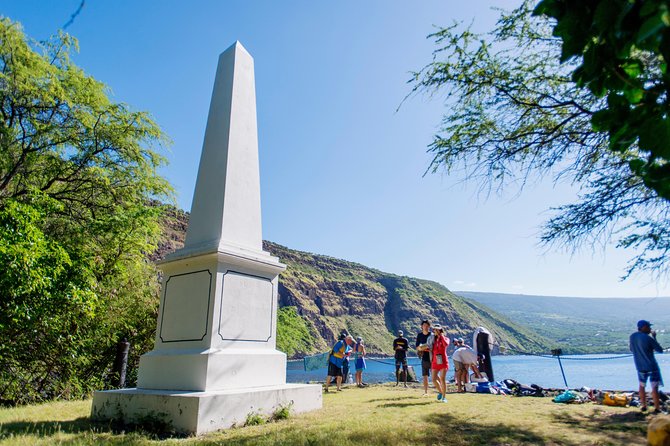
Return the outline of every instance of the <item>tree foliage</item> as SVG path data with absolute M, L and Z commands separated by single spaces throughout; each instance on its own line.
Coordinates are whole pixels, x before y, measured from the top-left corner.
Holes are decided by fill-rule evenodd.
M 314 345 L 314 337 L 310 331 L 306 322 L 298 313 L 296 307 L 292 306 L 278 308 L 277 315 L 277 349 L 285 353 L 290 357 L 300 354 L 304 354 L 312 349 Z
M 164 161 L 156 149 L 166 138 L 147 113 L 132 111 L 128 106 L 111 101 L 106 87 L 73 64 L 69 57 L 77 42 L 64 33 L 42 44 L 28 40 L 17 23 L 0 18 L 0 270 L 0 375 L 0 399 L 12 402 L 81 395 L 101 384 L 113 358 L 114 344 L 120 336 L 127 336 L 138 346 L 144 346 L 151 337 L 157 301 L 156 270 L 145 260 L 160 238 L 160 207 L 150 205 L 151 199 L 170 199 L 171 187 L 156 171 Z
M 552 35 L 552 24 L 546 17 L 532 17 L 533 2 L 527 1 L 512 12 L 502 12 L 495 28 L 488 33 L 478 34 L 458 23 L 429 35 L 437 45 L 432 62 L 412 76 L 413 91 L 444 95 L 446 110 L 440 130 L 428 148 L 433 157 L 428 172 L 463 171 L 467 179 L 475 179 L 487 193 L 512 186 L 521 187 L 547 177 L 556 182 L 569 181 L 579 190 L 577 201 L 559 207 L 545 225 L 541 238 L 544 243 L 572 249 L 615 241 L 619 247 L 629 248 L 632 257 L 625 276 L 637 271 L 667 272 L 666 256 L 670 249 L 670 228 L 667 203 L 630 167 L 640 152 L 635 142 L 627 150 L 613 150 L 607 129 L 591 125 L 607 104 L 607 99 L 593 94 L 572 80 L 572 72 L 577 68 L 573 61 L 561 59 L 561 41 Z
M 670 59 L 670 2 L 662 0 L 542 0 L 534 11 L 558 20 L 552 34 L 561 40 L 561 60 L 579 63 L 572 72 L 572 80 L 581 88 L 585 88 L 598 98 L 606 98 L 606 102 L 593 115 L 591 121 L 594 129 L 608 133 L 609 150 L 624 154 L 633 173 L 643 181 L 646 187 L 670 201 L 670 96 L 670 75 L 667 64 Z

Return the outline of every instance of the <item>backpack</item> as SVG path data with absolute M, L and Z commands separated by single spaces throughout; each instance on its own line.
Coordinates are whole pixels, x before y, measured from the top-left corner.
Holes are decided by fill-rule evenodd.
M 523 396 L 542 397 L 546 396 L 543 388 L 535 384 L 528 385 L 522 384 L 512 379 L 506 379 L 502 382 L 511 390 L 513 395 L 518 396 Z
M 570 390 L 567 390 L 561 394 L 557 395 L 552 401 L 555 403 L 562 403 L 566 404 L 571 403 L 577 403 L 581 402 L 580 396 L 576 393 Z
M 629 402 L 629 398 L 624 394 L 618 394 L 607 392 L 605 392 L 603 396 L 602 403 L 604 405 L 618 407 L 626 407 Z

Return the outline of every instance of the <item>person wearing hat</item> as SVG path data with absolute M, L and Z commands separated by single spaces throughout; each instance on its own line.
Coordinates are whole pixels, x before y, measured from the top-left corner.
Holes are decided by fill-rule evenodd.
M 445 336 L 443 327 L 439 324 L 435 324 L 433 327 L 434 338 L 432 346 L 432 362 L 431 366 L 432 372 L 432 380 L 438 392 L 437 400 L 446 403 L 447 401 L 445 396 L 446 392 L 446 373 L 449 367 L 449 363 L 447 353 L 447 349 L 450 343 L 449 339 Z
M 465 386 L 466 381 L 462 379 L 464 365 L 460 357 L 461 353 L 461 344 L 459 338 L 454 338 L 453 341 L 454 347 L 455 349 L 452 355 L 452 359 L 454 366 L 454 374 L 455 382 L 458 392 L 464 392 L 465 390 L 464 384 Z M 467 377 L 467 371 L 466 373 L 466 379 Z
M 343 379 L 342 369 L 344 358 L 351 350 L 351 346 L 353 343 L 353 337 L 349 335 L 340 335 L 340 339 L 333 347 L 329 355 L 328 368 L 324 391 L 327 393 L 329 392 L 329 386 L 333 377 L 335 378 L 337 391 L 341 391 L 342 377 Z
M 355 364 L 356 373 L 355 375 L 355 379 L 357 387 L 365 387 L 368 385 L 362 382 L 362 374 L 366 367 L 365 357 L 366 353 L 363 338 L 359 336 L 357 340 L 356 344 L 354 348 Z
M 402 330 L 398 330 L 398 336 L 393 342 L 393 347 L 395 359 L 396 382 L 396 386 L 399 386 L 400 375 L 399 371 L 401 366 L 402 366 L 404 374 L 404 386 L 407 387 L 408 372 L 407 357 L 407 352 L 409 348 L 409 341 L 404 337 L 404 333 Z
M 650 381 L 652 397 L 656 414 L 661 412 L 658 387 L 663 385 L 660 369 L 653 352 L 663 353 L 663 349 L 656 340 L 656 332 L 651 330 L 652 324 L 646 320 L 640 320 L 637 324 L 638 331 L 634 333 L 630 336 L 630 349 L 633 353 L 634 361 L 638 373 L 639 389 L 639 397 L 642 411 L 647 411 L 646 390 L 646 381 Z
M 454 362 L 456 384 L 459 392 L 465 392 L 465 384 L 469 382 L 468 373 L 470 369 L 472 369 L 476 378 L 482 378 L 477 367 L 477 355 L 471 347 L 466 344 L 463 338 L 459 338 L 454 340 L 455 348 L 456 348 L 452 356 L 453 364 Z
M 343 357 L 342 368 L 342 383 L 346 383 L 349 376 L 350 354 L 351 356 L 352 348 L 348 348 Z M 346 329 L 343 329 L 338 339 L 342 340 L 346 340 L 347 337 L 350 337 L 353 344 L 353 338 Z

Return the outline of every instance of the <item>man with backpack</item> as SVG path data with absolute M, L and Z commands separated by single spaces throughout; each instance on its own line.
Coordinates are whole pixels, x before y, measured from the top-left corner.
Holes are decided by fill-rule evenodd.
M 351 352 L 351 346 L 353 343 L 353 337 L 349 335 L 343 337 L 341 335 L 339 340 L 333 347 L 329 356 L 328 371 L 328 375 L 326 379 L 325 388 L 326 394 L 329 390 L 329 386 L 333 377 L 335 377 L 337 391 L 341 391 L 342 377 L 342 369 L 345 356 Z

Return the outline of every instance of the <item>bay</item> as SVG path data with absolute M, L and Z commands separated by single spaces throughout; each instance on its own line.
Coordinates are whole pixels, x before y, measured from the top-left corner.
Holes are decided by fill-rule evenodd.
M 636 372 L 632 357 L 617 355 L 580 355 L 576 356 L 562 356 L 561 361 L 569 388 L 580 388 L 584 386 L 597 389 L 618 390 L 636 390 L 638 385 Z M 546 388 L 565 388 L 558 361 L 555 357 L 546 357 L 518 355 L 492 356 L 492 363 L 496 380 L 500 380 L 510 378 L 525 384 L 536 384 Z M 393 358 L 367 358 L 367 368 L 363 375 L 364 382 L 379 383 L 395 381 Z M 288 361 L 287 370 L 287 383 L 302 383 L 312 381 L 324 382 L 327 371 L 326 367 L 308 372 L 304 371 L 303 360 Z M 662 374 L 668 378 L 670 371 L 670 355 L 657 355 Z M 409 365 L 413 366 L 420 376 L 421 368 L 418 358 L 409 358 Z M 453 378 L 453 363 L 446 377 Z

